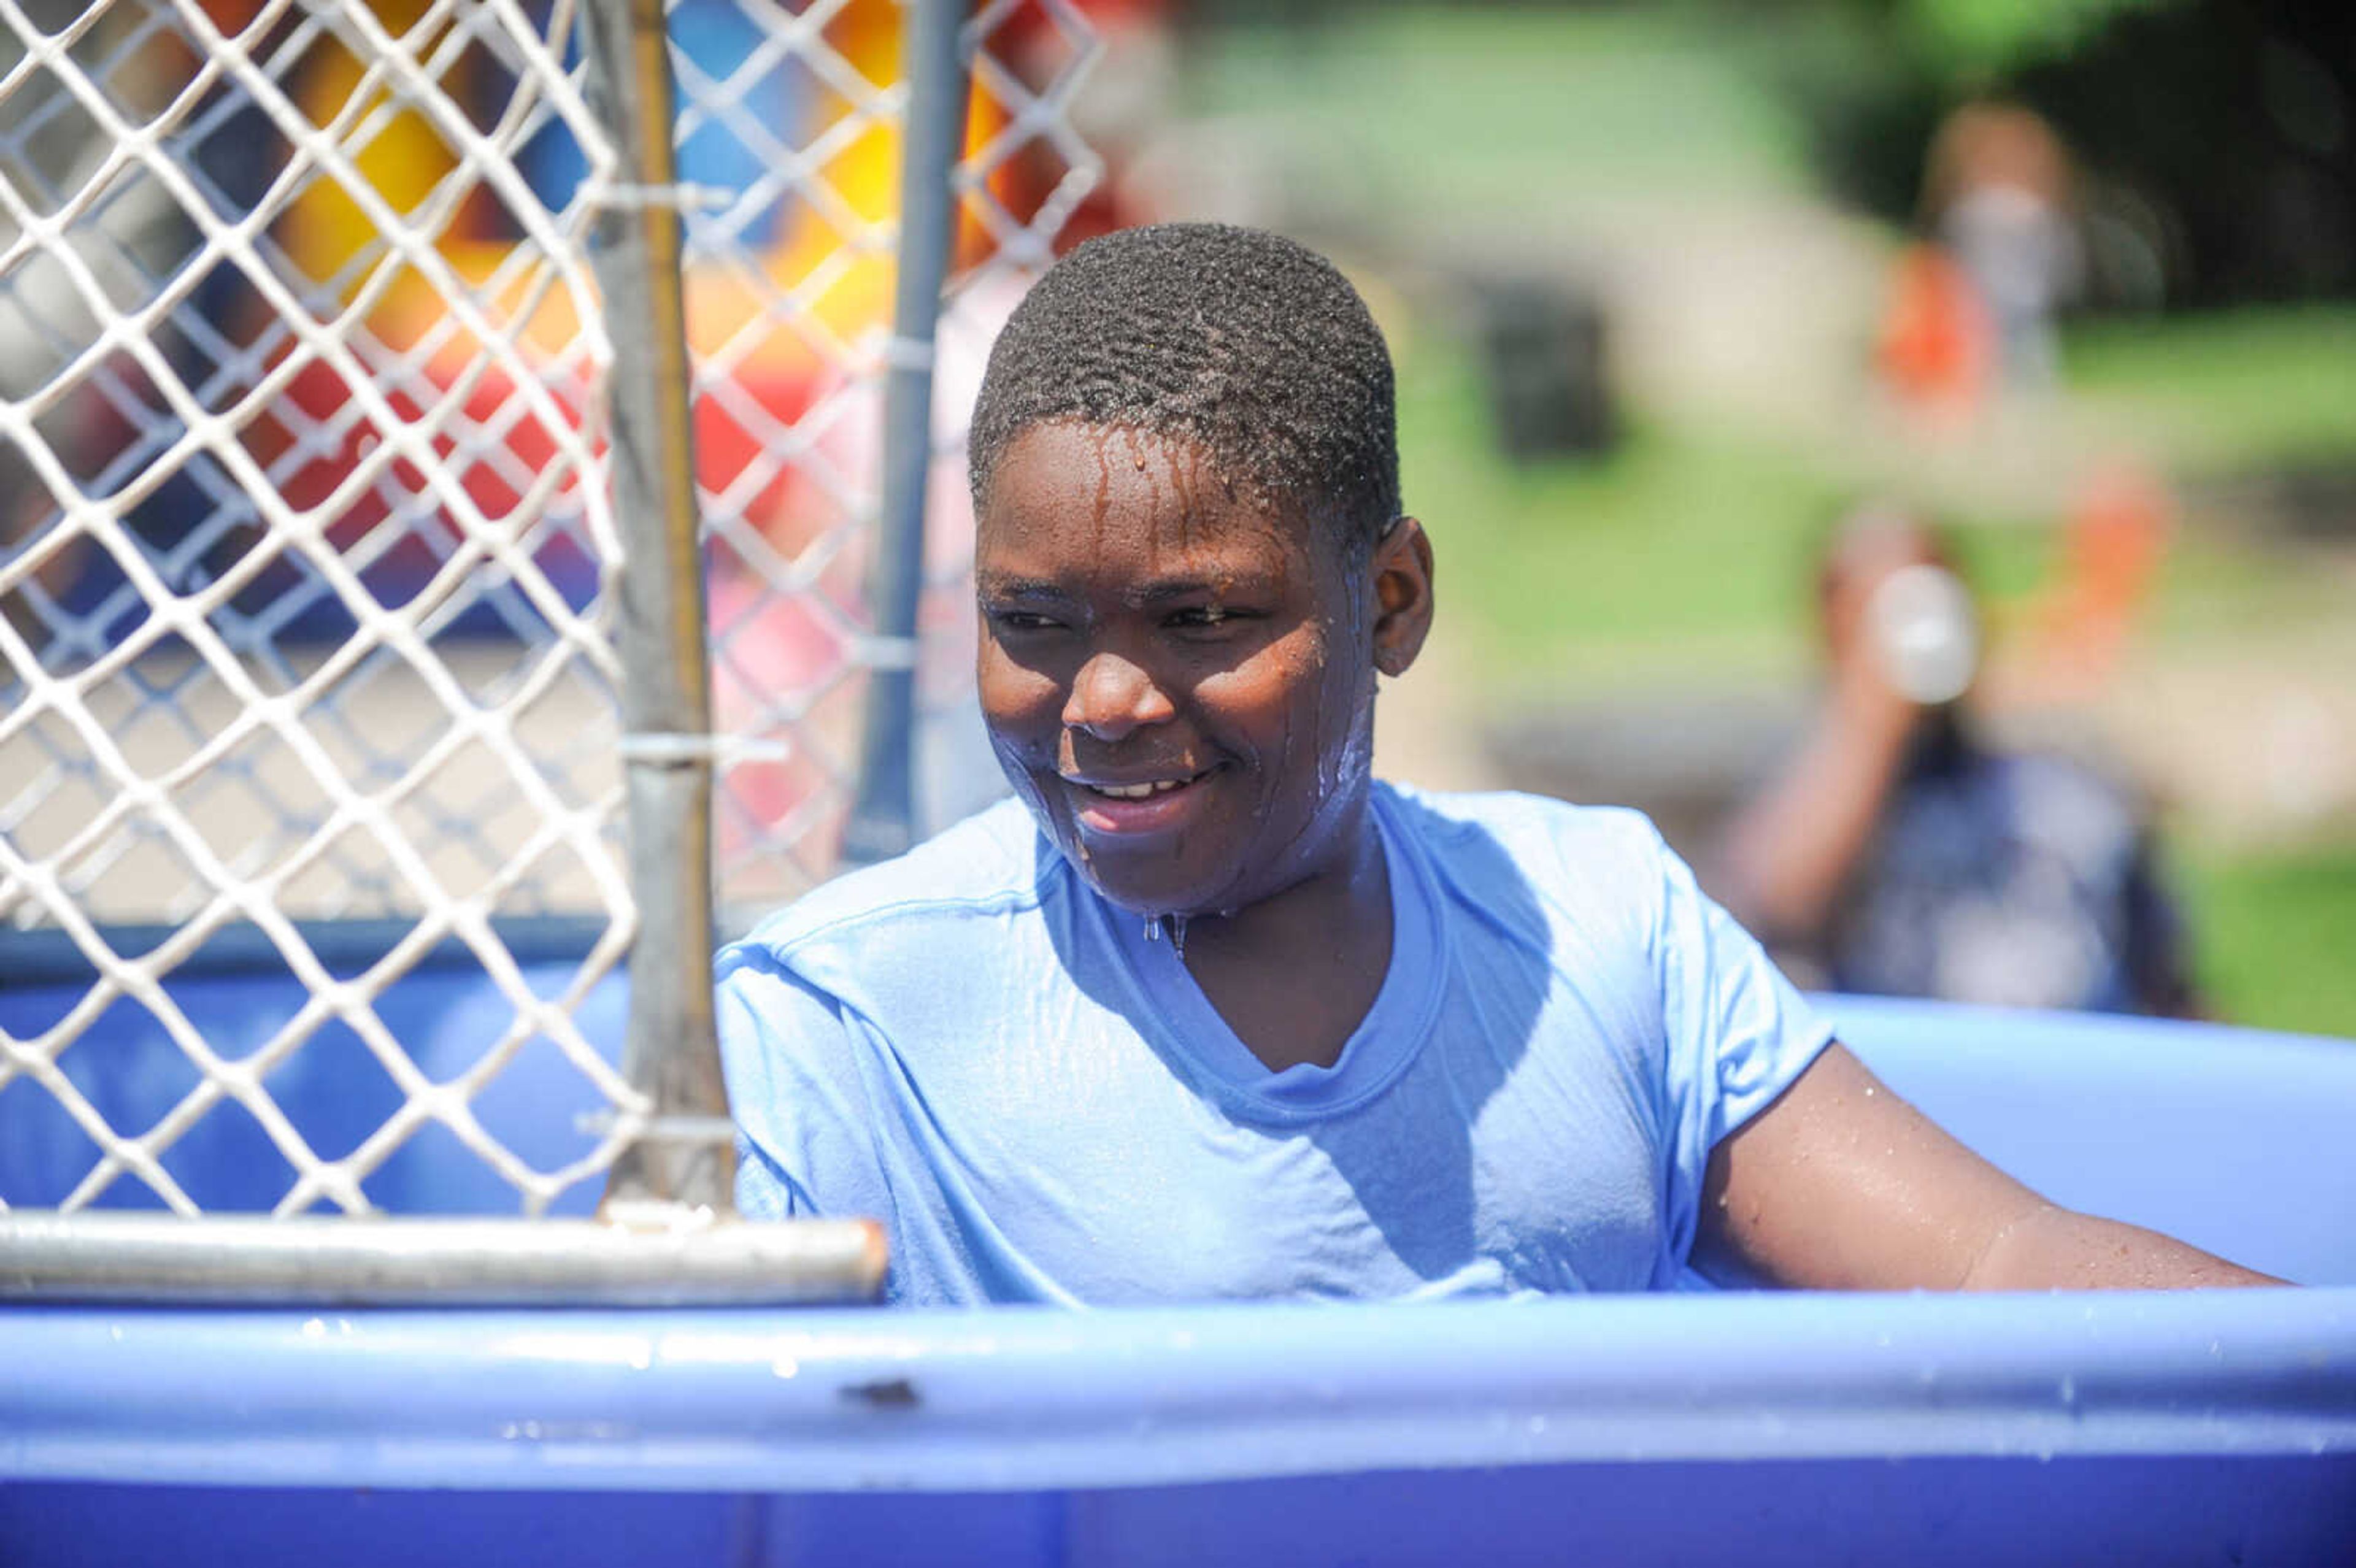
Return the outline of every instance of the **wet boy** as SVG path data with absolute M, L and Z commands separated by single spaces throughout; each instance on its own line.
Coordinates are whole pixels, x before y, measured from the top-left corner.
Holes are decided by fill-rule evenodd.
M 1718 1279 L 1890 1288 L 2229 1283 L 2260 1278 L 2149 1232 L 2057 1210 L 1976 1157 L 1875 1083 L 1635 814 L 1507 795 L 1424 795 L 1370 777 L 1376 678 L 1413 663 L 1434 613 L 1432 546 L 1398 504 L 1391 370 L 1383 341 L 1349 283 L 1316 255 L 1273 235 L 1181 224 L 1119 233 L 1075 251 L 1028 295 L 994 349 L 972 427 L 981 708 L 1015 795 L 904 857 L 821 888 L 722 955 L 720 1008 L 748 1216 L 866 1214 L 888 1227 L 893 1300 L 1084 1302 L 1671 1287 L 1691 1265 Z

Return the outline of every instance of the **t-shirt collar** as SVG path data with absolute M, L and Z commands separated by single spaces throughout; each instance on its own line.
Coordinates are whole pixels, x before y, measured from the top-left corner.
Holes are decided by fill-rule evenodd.
M 1341 1114 L 1382 1093 L 1403 1071 L 1430 1031 L 1446 968 L 1445 934 L 1437 918 L 1436 882 L 1420 848 L 1402 827 L 1390 790 L 1378 783 L 1371 791 L 1374 821 L 1386 859 L 1393 916 L 1392 954 L 1387 975 L 1372 1006 L 1331 1067 L 1302 1063 L 1272 1072 L 1239 1039 L 1197 985 L 1166 934 L 1148 937 L 1146 922 L 1099 899 L 1095 900 L 1105 938 L 1115 947 L 1156 1016 L 1137 1022 L 1195 1068 L 1236 1113 L 1256 1120 L 1302 1121 Z

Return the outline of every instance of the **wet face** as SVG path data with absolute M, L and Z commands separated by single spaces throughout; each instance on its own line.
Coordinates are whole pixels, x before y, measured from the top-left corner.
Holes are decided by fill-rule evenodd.
M 1009 446 L 991 476 L 977 529 L 980 702 L 1002 767 L 1059 850 L 1111 901 L 1136 912 L 1203 914 L 1235 911 L 1348 863 L 1365 829 L 1376 671 L 1406 663 L 1377 649 L 1391 629 L 1373 569 L 1348 570 L 1327 530 L 1275 512 L 1223 478 L 1197 443 L 1127 431 L 1056 422 L 1032 428 Z

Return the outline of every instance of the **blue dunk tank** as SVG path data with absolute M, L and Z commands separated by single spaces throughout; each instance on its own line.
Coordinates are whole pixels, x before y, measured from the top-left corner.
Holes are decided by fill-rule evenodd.
M 2209 1027 L 1828 997 L 1839 1030 L 1879 1074 L 1972 1144 L 2061 1201 L 2154 1225 L 2314 1289 L 1962 1296 L 1728 1293 L 1449 1304 L 1178 1305 L 1151 1310 L 905 1312 L 864 1308 L 411 1308 L 48 1303 L 0 1308 L 0 1563 L 2329 1563 L 2356 1558 L 2356 1044 Z M 83 1095 L 113 1125 L 139 1127 L 178 1094 L 178 1047 L 122 1006 L 65 1058 Z M 462 1072 L 499 999 L 477 973 L 426 968 L 378 1003 L 429 1079 Z M 385 1110 L 391 1088 L 332 1026 L 271 1087 L 290 1122 L 327 1149 Z M 524 1059 L 481 1113 L 521 1157 L 550 1169 L 590 1146 L 584 1083 L 554 1055 Z M 0 1193 L 17 1205 L 53 1203 L 90 1152 L 51 1103 L 0 1093 Z M 491 1170 L 427 1153 L 387 1164 L 369 1194 L 396 1213 L 513 1212 L 515 1192 Z M 269 1206 L 254 1132 L 195 1127 L 163 1161 L 186 1193 L 222 1210 Z M 291 983 L 230 974 L 176 976 L 176 999 L 211 1040 L 269 1033 L 305 1001 Z M 0 1029 L 34 1039 L 84 994 L 72 982 L 0 988 Z M 583 1033 L 610 1051 L 621 1034 L 624 982 L 613 978 L 579 1008 Z M 562 963 L 527 971 L 551 989 L 573 973 Z

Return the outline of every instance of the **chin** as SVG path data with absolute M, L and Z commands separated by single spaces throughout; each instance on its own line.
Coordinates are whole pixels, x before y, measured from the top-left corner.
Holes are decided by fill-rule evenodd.
M 1236 887 L 1237 878 L 1213 882 L 1198 878 L 1107 875 L 1102 859 L 1081 857 L 1075 849 L 1064 849 L 1065 856 L 1104 899 L 1124 912 L 1146 918 L 1164 915 L 1195 917 L 1235 909 L 1242 900 L 1227 890 Z

